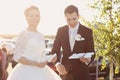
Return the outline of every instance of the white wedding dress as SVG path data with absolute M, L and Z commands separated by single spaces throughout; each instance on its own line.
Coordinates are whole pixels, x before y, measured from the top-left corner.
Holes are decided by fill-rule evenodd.
M 45 46 L 45 42 L 44 38 L 42 34 L 38 32 L 31 32 L 27 30 L 23 31 L 22 31 L 18 37 L 17 41 L 16 42 L 16 47 L 15 51 L 14 60 L 18 61 L 18 59 L 22 56 L 23 56 L 31 60 L 37 61 L 41 62 L 39 61 L 44 61 L 43 57 L 45 56 L 44 52 Z M 28 65 L 23 64 L 19 63 L 18 63 L 9 75 L 7 79 L 8 80 L 62 80 L 57 73 L 53 71 L 50 67 L 46 65 L 46 66 L 41 68 L 39 67 Z

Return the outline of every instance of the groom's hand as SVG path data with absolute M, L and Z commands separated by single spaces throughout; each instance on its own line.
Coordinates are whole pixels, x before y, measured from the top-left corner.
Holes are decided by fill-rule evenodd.
M 64 75 L 68 73 L 67 72 L 64 66 L 65 65 L 59 64 L 56 66 L 56 68 L 60 75 Z
M 86 64 L 88 64 L 91 60 L 91 58 L 88 58 L 83 57 L 79 58 L 80 61 Z

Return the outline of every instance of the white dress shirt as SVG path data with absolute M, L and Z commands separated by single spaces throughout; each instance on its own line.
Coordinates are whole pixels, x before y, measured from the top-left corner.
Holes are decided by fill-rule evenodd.
M 77 25 L 73 28 L 72 29 L 69 25 L 69 41 L 70 39 L 69 43 L 70 41 L 70 47 L 72 52 L 75 42 L 75 37 L 77 34 L 79 26 L 79 23 L 77 23 Z

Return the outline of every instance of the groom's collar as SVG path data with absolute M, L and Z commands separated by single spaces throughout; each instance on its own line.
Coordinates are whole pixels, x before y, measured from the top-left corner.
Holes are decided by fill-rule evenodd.
M 72 28 L 68 25 L 70 30 L 74 30 L 77 29 L 78 30 L 80 23 L 78 22 L 74 28 Z

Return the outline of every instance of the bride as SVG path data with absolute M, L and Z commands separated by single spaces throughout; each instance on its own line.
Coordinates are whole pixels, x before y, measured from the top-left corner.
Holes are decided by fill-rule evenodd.
M 19 35 L 16 42 L 16 47 L 14 56 L 14 60 L 18 62 L 18 64 L 14 67 L 12 71 L 9 75 L 7 79 L 8 80 L 63 80 L 59 77 L 60 76 L 55 73 L 57 72 L 54 72 L 51 68 L 47 66 L 47 63 L 48 61 L 42 58 L 45 56 L 44 52 L 45 46 L 45 42 L 44 37 L 41 33 L 37 31 L 37 26 L 40 20 L 40 13 L 38 8 L 34 6 L 31 6 L 25 10 L 25 14 L 28 25 L 27 29 L 22 31 Z M 55 57 L 56 58 L 55 56 L 52 60 L 54 61 Z

